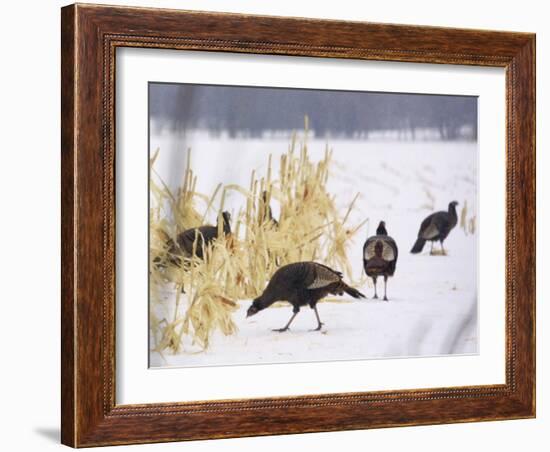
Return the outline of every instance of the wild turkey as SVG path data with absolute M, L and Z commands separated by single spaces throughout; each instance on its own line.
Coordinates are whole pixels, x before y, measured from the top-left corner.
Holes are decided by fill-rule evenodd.
M 431 241 L 431 247 L 430 254 L 433 254 L 433 241 L 440 241 L 442 253 L 446 254 L 443 243 L 452 229 L 456 226 L 458 219 L 456 208 L 458 201 L 452 201 L 448 207 L 448 212 L 440 211 L 432 214 L 425 218 L 420 227 L 417 239 L 411 250 L 411 253 L 416 254 L 422 251 L 426 241 Z
M 389 236 L 385 227 L 385 222 L 381 221 L 376 231 L 376 235 L 367 239 L 363 248 L 363 264 L 366 274 L 373 279 L 375 293 L 373 298 L 378 299 L 377 290 L 377 276 L 384 276 L 384 300 L 388 301 L 386 290 L 388 277 L 393 276 L 395 271 L 398 255 L 398 248 L 393 238 Z
M 194 243 L 196 242 L 195 255 L 202 260 L 203 256 L 203 249 L 215 239 L 218 237 L 219 226 L 219 218 L 217 226 L 206 225 L 195 228 L 188 229 L 179 234 L 176 239 L 180 249 L 188 256 L 192 256 L 193 254 Z M 221 216 L 221 220 L 223 221 L 222 229 L 223 235 L 229 235 L 231 232 L 230 221 L 231 217 L 228 211 L 224 211 Z
M 299 262 L 286 265 L 280 268 L 274 273 L 262 294 L 254 300 L 247 312 L 247 318 L 270 306 L 277 301 L 288 301 L 293 307 L 293 314 L 287 324 L 282 328 L 273 330 L 280 332 L 288 331 L 290 325 L 300 310 L 300 307 L 308 305 L 314 310 L 318 324 L 315 331 L 319 331 L 323 324 L 320 319 L 316 306 L 317 302 L 329 294 L 341 295 L 345 292 L 354 298 L 366 298 L 361 292 L 349 286 L 343 281 L 341 273 L 321 264 L 309 261 L 311 262 Z
M 197 228 L 188 229 L 177 235 L 176 242 L 169 237 L 166 241 L 167 256 L 165 260 L 158 256 L 153 261 L 158 268 L 164 268 L 169 263 L 178 267 L 182 265 L 182 259 L 178 256 L 184 256 L 191 257 L 193 254 L 193 247 L 196 239 L 195 255 L 202 260 L 204 247 L 211 243 L 214 239 L 218 237 L 218 225 L 214 226 L 208 225 L 204 225 Z M 223 225 L 222 228 L 224 235 L 229 235 L 231 232 L 230 221 L 230 213 L 223 211 L 222 216 Z
M 278 228 L 279 223 L 273 216 L 272 211 L 268 197 L 268 191 L 262 191 L 262 197 L 260 205 L 260 224 L 271 224 L 273 227 Z

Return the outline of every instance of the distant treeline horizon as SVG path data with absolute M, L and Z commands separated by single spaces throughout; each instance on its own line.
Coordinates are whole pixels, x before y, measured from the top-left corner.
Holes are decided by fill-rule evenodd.
M 277 88 L 182 84 L 149 83 L 149 110 L 151 125 L 160 129 L 167 128 L 174 132 L 185 133 L 197 130 L 207 131 L 212 136 L 226 135 L 231 138 L 256 138 L 284 135 L 290 131 L 303 129 L 304 117 L 308 117 L 309 127 L 319 137 L 336 137 L 352 139 L 387 138 L 409 140 L 425 139 L 450 141 L 461 140 L 477 140 L 477 97 L 424 94 L 411 94 Z

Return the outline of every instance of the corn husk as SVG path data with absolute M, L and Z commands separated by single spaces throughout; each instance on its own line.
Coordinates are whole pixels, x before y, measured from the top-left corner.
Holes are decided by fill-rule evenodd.
M 293 262 L 315 260 L 343 271 L 348 281 L 355 281 L 347 253 L 352 238 L 363 224 L 349 225 L 349 216 L 357 200 L 357 195 L 350 199 L 348 207 L 342 212 L 337 208 L 335 198 L 327 189 L 332 161 L 332 151 L 327 147 L 321 161 L 313 162 L 307 152 L 307 127 L 305 137 L 301 143 L 293 136 L 287 152 L 281 155 L 278 173 L 273 170 L 272 155 L 266 156 L 267 162 L 265 174 L 251 173 L 249 187 L 243 187 L 235 184 L 219 185 L 210 196 L 196 192 L 197 176 L 193 173 L 190 152 L 181 187 L 173 194 L 153 168 L 157 153 L 151 158 L 150 267 L 151 329 L 154 349 L 160 353 L 170 352 L 181 353 L 185 337 L 205 351 L 209 346 L 212 334 L 217 331 L 228 336 L 238 331 L 232 316 L 238 308 L 238 301 L 254 298 L 260 295 L 272 274 L 280 267 Z M 232 222 L 232 233 L 229 237 L 222 234 L 203 250 L 204 259 L 195 256 L 171 255 L 167 242 L 183 230 L 204 224 L 209 212 L 217 212 L 218 219 L 224 209 L 224 199 L 230 191 L 242 196 L 242 207 Z M 176 298 L 174 310 L 159 318 L 158 304 L 168 305 L 162 295 L 168 285 L 172 288 Z M 275 224 L 266 213 L 274 202 L 280 205 L 280 216 Z M 179 266 L 169 262 L 174 257 L 179 258 Z M 155 265 L 155 260 L 163 262 L 162 266 Z

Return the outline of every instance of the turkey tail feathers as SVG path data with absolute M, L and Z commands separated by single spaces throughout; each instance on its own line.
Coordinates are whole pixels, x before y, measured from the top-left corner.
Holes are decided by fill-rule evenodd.
M 410 252 L 414 254 L 420 253 L 422 251 L 425 244 L 426 240 L 420 237 L 416 240 L 416 241 L 413 247 Z
M 354 288 L 351 287 L 347 285 L 344 286 L 344 291 L 348 294 L 354 298 L 366 298 L 366 296 Z

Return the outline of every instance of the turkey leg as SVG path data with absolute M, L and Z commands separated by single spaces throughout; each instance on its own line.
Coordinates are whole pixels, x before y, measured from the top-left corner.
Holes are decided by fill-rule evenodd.
M 321 330 L 321 328 L 324 324 L 321 322 L 317 309 L 316 305 L 314 306 L 313 307 L 318 323 L 318 326 L 312 331 L 317 331 Z
M 376 276 L 372 277 L 373 280 L 375 293 L 373 298 L 376 299 L 378 299 L 377 290 L 377 277 Z
M 388 277 L 386 274 L 384 277 L 384 296 L 383 300 L 386 301 L 388 301 L 387 294 L 386 296 L 387 282 Z
M 278 332 L 284 332 L 288 330 L 290 325 L 298 313 L 300 311 L 295 311 L 288 322 L 283 328 L 277 329 L 273 329 L 273 331 Z

